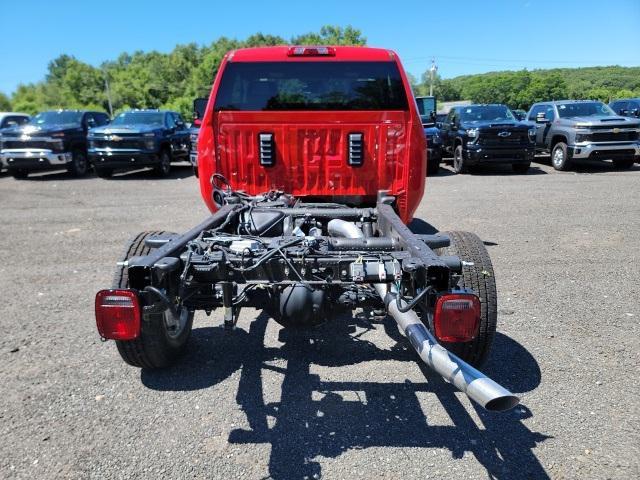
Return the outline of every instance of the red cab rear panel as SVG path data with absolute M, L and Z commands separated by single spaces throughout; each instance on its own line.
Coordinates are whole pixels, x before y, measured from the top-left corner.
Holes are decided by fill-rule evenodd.
M 316 201 L 339 202 L 360 206 L 374 205 L 379 191 L 385 191 L 397 197 L 397 210 L 404 222 L 410 221 L 424 193 L 426 162 L 426 143 L 415 102 L 405 74 L 395 54 L 389 50 L 358 47 L 332 47 L 329 55 L 292 55 L 290 47 L 267 47 L 232 51 L 225 56 L 215 80 L 200 131 L 198 146 L 199 177 L 202 196 L 209 208 L 215 211 L 210 180 L 212 173 L 221 173 L 228 179 L 234 189 L 256 194 L 271 190 L 281 190 L 301 198 L 312 198 Z M 375 66 L 380 62 L 392 63 L 397 66 L 407 103 L 403 109 L 382 109 L 376 107 L 360 110 L 352 105 L 348 110 L 290 108 L 281 105 L 274 109 L 260 105 L 253 108 L 247 103 L 241 108 L 221 102 L 221 89 L 230 89 L 223 81 L 226 72 L 231 72 L 241 62 L 252 62 L 248 68 L 260 72 L 262 67 L 270 70 L 265 76 L 277 76 L 279 66 L 285 69 L 288 62 L 367 62 Z M 272 134 L 275 156 L 273 165 L 261 166 L 259 134 Z M 363 156 L 361 165 L 349 165 L 349 135 L 353 133 L 362 133 Z M 264 91 L 274 82 L 257 74 L 258 86 Z M 371 89 L 372 79 L 354 78 L 353 82 Z M 326 82 L 330 86 L 332 79 L 329 73 Z

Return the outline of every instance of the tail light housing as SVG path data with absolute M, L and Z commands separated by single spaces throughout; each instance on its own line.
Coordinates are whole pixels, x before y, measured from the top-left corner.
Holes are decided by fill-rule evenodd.
M 111 289 L 109 290 L 101 290 L 96 294 L 95 303 L 95 312 L 97 328 L 102 338 L 106 339 L 123 340 L 132 340 L 138 337 L 140 333 L 141 317 L 141 311 L 139 297 L 135 291 L 126 289 Z
M 476 338 L 479 329 L 481 312 L 481 306 L 479 298 L 476 295 L 467 293 L 452 293 L 442 295 L 437 299 L 434 316 L 434 332 L 437 339 L 444 342 L 469 342 Z
M 336 52 L 335 48 L 331 47 L 323 46 L 293 46 L 288 49 L 287 56 L 335 56 Z

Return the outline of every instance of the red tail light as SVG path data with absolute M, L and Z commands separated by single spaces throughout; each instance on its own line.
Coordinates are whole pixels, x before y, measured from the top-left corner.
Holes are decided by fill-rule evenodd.
M 477 296 L 472 294 L 446 294 L 439 297 L 436 303 L 434 318 L 434 325 L 435 335 L 439 341 L 450 342 L 467 342 L 472 340 L 477 336 L 480 322 L 481 308 L 480 302 Z
M 319 46 L 310 47 L 300 46 L 295 46 L 288 49 L 287 56 L 335 56 L 335 48 L 331 47 Z
M 95 312 L 97 327 L 100 334 L 104 339 L 125 340 L 132 340 L 138 337 L 140 333 L 141 310 L 139 300 L 135 291 L 131 290 L 119 290 L 101 290 L 96 294 L 95 303 Z

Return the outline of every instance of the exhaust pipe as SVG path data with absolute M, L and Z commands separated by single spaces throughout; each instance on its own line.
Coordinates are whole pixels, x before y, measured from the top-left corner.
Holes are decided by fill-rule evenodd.
M 403 313 L 398 308 L 396 302 L 396 294 L 390 290 L 386 284 L 374 284 L 373 286 L 384 302 L 387 310 L 423 361 L 447 381 L 452 384 L 484 408 L 491 411 L 505 411 L 514 407 L 519 403 L 519 399 L 506 389 L 440 345 L 415 312 L 411 310 Z M 332 219 L 328 225 L 329 233 L 334 236 L 341 236 L 349 238 L 364 238 L 363 232 L 353 223 L 338 219 Z M 400 299 L 401 307 L 406 307 L 406 302 Z

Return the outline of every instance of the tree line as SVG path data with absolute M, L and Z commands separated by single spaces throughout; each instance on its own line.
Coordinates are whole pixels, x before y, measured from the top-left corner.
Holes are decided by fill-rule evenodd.
M 193 99 L 208 96 L 216 73 L 223 57 L 229 50 L 247 47 L 285 45 L 366 45 L 366 39 L 359 30 L 350 26 L 345 27 L 326 25 L 318 31 L 299 35 L 288 39 L 278 36 L 257 33 L 243 40 L 221 37 L 206 46 L 200 46 L 194 43 L 178 45 L 169 53 L 137 51 L 133 53 L 123 53 L 114 60 L 105 62 L 96 68 L 69 55 L 61 55 L 50 62 L 44 80 L 36 83 L 20 84 L 10 98 L 0 93 L 0 111 L 18 111 L 33 114 L 40 111 L 59 108 L 78 109 L 96 109 L 109 112 L 109 98 L 114 113 L 133 108 L 158 108 L 178 111 L 187 119 L 191 118 Z
M 178 45 L 169 53 L 138 51 L 121 55 L 96 67 L 81 61 L 71 55 L 61 55 L 49 63 L 45 78 L 39 82 L 19 85 L 10 98 L 0 92 L 0 111 L 19 111 L 33 114 L 47 109 L 68 108 L 109 110 L 109 97 L 114 113 L 133 108 L 164 108 L 179 111 L 187 118 L 191 117 L 193 99 L 208 95 L 217 70 L 225 53 L 235 48 L 291 44 L 304 45 L 366 45 L 366 40 L 361 31 L 351 26 L 345 27 L 326 25 L 317 32 L 311 32 L 286 39 L 280 36 L 257 33 L 243 40 L 221 37 L 208 45 L 200 46 L 194 43 Z M 603 67 L 566 68 L 526 71 L 505 71 L 463 76 L 447 79 L 436 76 L 433 90 L 439 101 L 466 100 L 481 103 L 504 103 L 513 108 L 528 109 L 531 104 L 538 101 L 558 99 L 595 99 L 607 102 L 615 98 L 640 97 L 640 67 L 607 66 Z M 412 87 L 417 95 L 426 95 L 429 91 L 428 70 L 417 80 L 411 76 Z
M 548 100 L 575 99 L 589 99 L 607 102 L 619 98 L 640 97 L 640 67 L 604 66 L 600 67 L 566 68 L 494 72 L 482 74 L 460 76 L 450 79 L 443 79 L 437 75 L 434 81 L 434 93 L 439 101 L 470 100 L 477 103 L 504 103 L 513 108 L 528 109 L 533 103 Z M 429 81 L 428 72 L 424 73 L 420 82 L 414 81 L 414 91 L 419 95 L 429 95 Z

